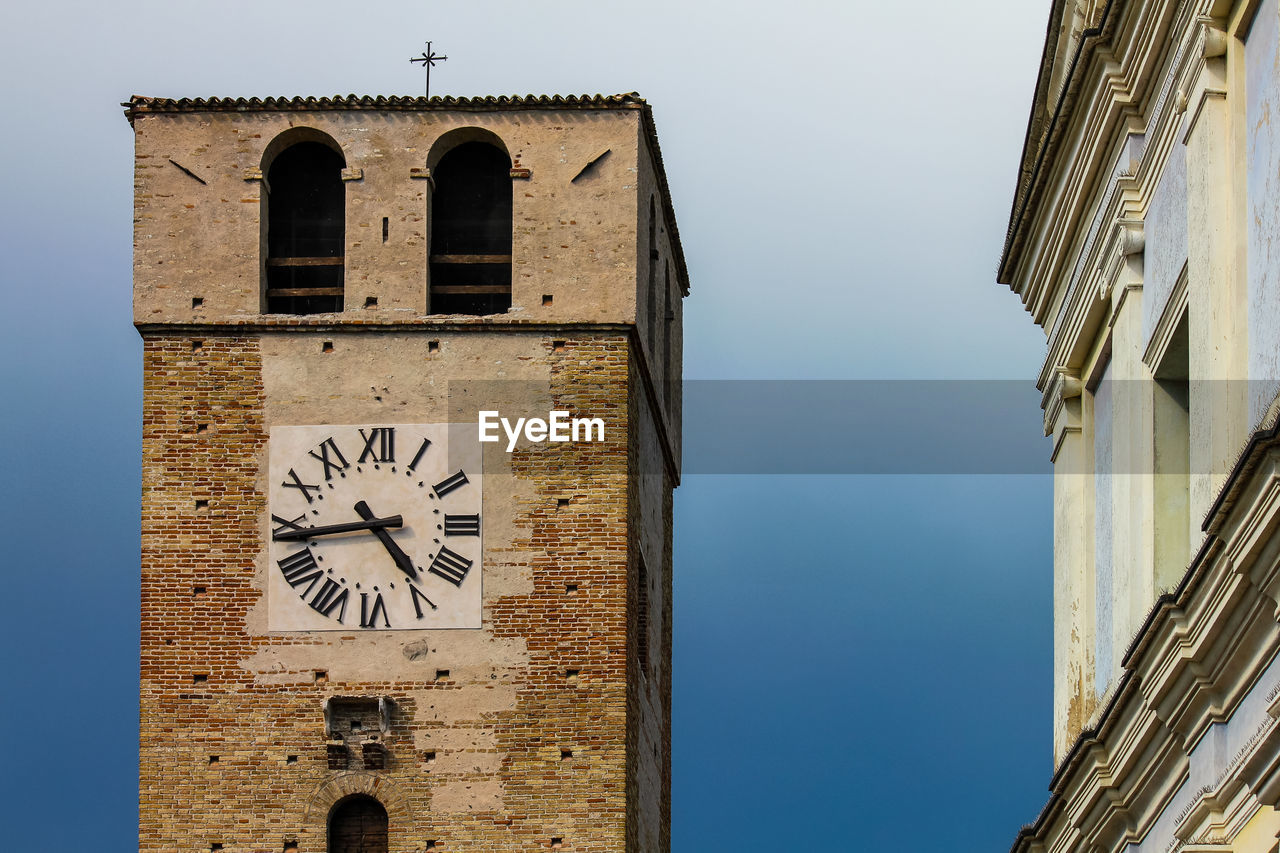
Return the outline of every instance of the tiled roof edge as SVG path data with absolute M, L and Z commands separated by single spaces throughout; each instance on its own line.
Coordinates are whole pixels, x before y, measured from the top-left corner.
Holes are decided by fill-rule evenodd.
M 122 105 L 130 122 L 138 115 L 149 113 L 350 110 L 493 110 L 516 109 L 632 109 L 645 107 L 647 102 L 635 92 L 611 95 L 515 95 L 472 97 L 438 96 L 403 96 L 337 95 L 330 97 L 311 97 L 223 98 L 158 98 L 135 95 Z

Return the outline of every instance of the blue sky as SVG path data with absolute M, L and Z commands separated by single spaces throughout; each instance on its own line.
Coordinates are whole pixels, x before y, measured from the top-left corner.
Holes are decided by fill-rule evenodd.
M 407 61 L 428 37 L 450 59 L 433 74 L 433 92 L 455 94 L 640 92 L 653 104 L 694 291 L 686 304 L 686 376 L 692 379 L 1004 379 L 1022 408 L 970 399 L 966 429 L 990 428 L 990 445 L 1040 448 L 1039 462 L 962 475 L 907 463 L 873 474 L 691 473 L 677 493 L 673 848 L 679 853 L 768 847 L 811 851 L 1003 849 L 1043 802 L 1051 766 L 1051 491 L 1046 461 L 1033 378 L 1043 356 L 1043 338 L 1012 295 L 994 280 L 1049 4 L 1012 0 L 820 3 L 539 3 L 125 2 L 22 4 L 5 10 L 0 62 L 9 90 L 0 139 L 6 167 L 0 246 L 4 251 L 0 378 L 7 404 L 0 426 L 8 455 L 0 498 L 5 596 L 3 725 L 12 734 L 1 800 L 13 850 L 128 850 L 135 842 L 140 346 L 130 316 L 131 134 L 117 103 L 133 95 L 417 94 L 422 74 Z M 924 440 L 956 443 L 952 404 L 921 407 L 911 425 Z M 898 430 L 882 423 L 855 436 L 872 454 Z M 693 427 L 712 434 L 725 426 L 690 406 Z

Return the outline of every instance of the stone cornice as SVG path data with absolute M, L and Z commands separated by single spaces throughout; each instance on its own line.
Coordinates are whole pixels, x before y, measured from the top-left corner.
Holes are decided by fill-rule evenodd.
M 1273 534 L 1280 525 L 1280 429 L 1258 430 L 1230 477 L 1222 500 L 1206 523 L 1209 535 L 1176 589 L 1159 597 L 1122 662 L 1122 675 L 1092 726 L 1081 734 L 1053 776 L 1050 801 L 1035 822 L 1020 833 L 1012 849 L 1024 853 L 1057 846 L 1068 837 L 1109 848 L 1144 838 L 1185 778 L 1189 756 L 1213 724 L 1229 720 L 1252 689 L 1268 690 L 1271 717 L 1280 716 L 1280 684 L 1257 686 L 1259 677 L 1280 651 L 1280 629 L 1273 615 L 1280 604 L 1280 547 Z M 1209 842 L 1217 830 L 1205 822 L 1211 813 L 1226 828 L 1239 818 L 1238 799 L 1244 789 L 1257 798 L 1280 796 L 1280 724 L 1261 725 L 1220 776 L 1180 807 L 1178 838 L 1186 842 Z
M 1062 365 L 1078 366 L 1104 316 L 1089 281 L 1096 278 L 1108 236 L 1114 243 L 1117 223 L 1141 222 L 1180 131 L 1176 82 L 1190 77 L 1197 54 L 1194 48 L 1200 31 L 1186 8 L 1179 15 L 1184 35 L 1168 63 L 1169 72 L 1159 90 L 1145 93 L 1151 100 L 1145 127 L 1129 127 L 1128 139 L 1113 158 L 1105 188 L 1097 190 L 1099 197 L 1078 249 L 1072 250 L 1074 259 L 1069 276 L 1054 276 L 1050 271 L 1056 261 L 1047 256 L 1033 257 L 1033 267 L 1019 277 L 1037 283 L 1036 303 L 1024 299 L 1033 313 L 1038 305 L 1059 304 L 1049 328 L 1049 348 L 1040 372 L 1038 387 L 1043 388 L 1052 372 Z M 1070 167 L 1062 180 L 1086 182 L 1084 152 L 1074 152 Z M 1036 225 L 1037 229 L 1055 231 L 1073 227 L 1060 218 Z M 1095 111 L 1116 109 L 1110 95 L 1106 104 L 1094 106 Z M 1055 251 L 1060 254 L 1069 251 L 1062 239 Z M 1151 81 L 1155 76 L 1149 67 L 1141 79 Z M 1037 322 L 1044 324 L 1048 317 L 1039 316 Z M 1112 254 L 1112 263 L 1121 260 Z

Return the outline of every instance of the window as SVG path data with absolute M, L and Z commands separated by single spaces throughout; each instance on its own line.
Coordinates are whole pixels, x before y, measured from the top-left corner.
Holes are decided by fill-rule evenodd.
M 502 150 L 487 142 L 467 141 L 449 150 L 433 170 L 435 185 L 431 203 L 430 312 L 436 314 L 467 314 L 480 315 L 506 312 L 511 306 L 512 195 L 509 158 Z
M 1188 320 L 1184 313 L 1161 360 L 1154 370 L 1153 426 L 1154 430 L 1154 552 L 1155 588 L 1158 592 L 1174 588 L 1190 562 L 1191 521 L 1189 506 L 1190 438 L 1190 404 Z
M 263 196 L 267 214 L 266 304 L 268 313 L 303 314 L 343 311 L 343 291 L 345 226 L 344 189 L 341 173 L 344 166 L 344 159 L 333 147 L 318 141 L 301 141 L 286 148 L 274 158 L 267 173 Z
M 340 801 L 330 813 L 328 836 L 328 853 L 388 853 L 388 819 L 386 811 L 376 799 L 363 795 L 356 795 Z

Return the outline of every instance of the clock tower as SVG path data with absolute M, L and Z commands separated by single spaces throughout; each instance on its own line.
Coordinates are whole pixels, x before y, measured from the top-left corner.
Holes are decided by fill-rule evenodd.
M 650 107 L 637 95 L 607 97 L 188 99 L 134 97 L 124 107 L 135 133 L 134 312 L 144 347 L 139 850 L 323 852 L 662 851 L 669 849 L 672 493 L 680 478 L 681 317 L 688 281 Z

